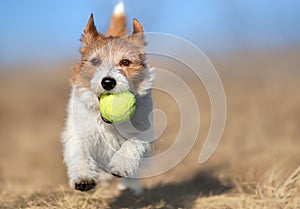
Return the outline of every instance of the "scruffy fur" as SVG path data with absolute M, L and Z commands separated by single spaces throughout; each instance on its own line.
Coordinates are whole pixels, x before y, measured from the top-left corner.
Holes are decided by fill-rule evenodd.
M 146 44 L 144 40 L 143 29 L 140 23 L 135 18 L 133 22 L 133 33 L 127 36 L 123 36 L 126 32 L 126 18 L 124 14 L 123 5 L 119 4 L 116 8 L 111 19 L 111 23 L 106 36 L 97 32 L 94 22 L 93 15 L 91 15 L 83 33 L 81 41 L 82 45 L 80 51 L 82 56 L 81 61 L 74 66 L 74 74 L 72 80 L 70 99 L 67 109 L 67 117 L 64 130 L 62 134 L 62 141 L 64 149 L 64 161 L 66 165 L 68 174 L 70 187 L 83 191 L 90 190 L 100 183 L 105 183 L 114 176 L 122 177 L 118 187 L 120 189 L 130 188 L 137 194 L 141 193 L 142 189 L 137 180 L 141 159 L 151 152 L 151 123 L 149 116 L 152 110 L 151 88 L 153 83 L 154 78 L 152 69 L 148 67 L 145 61 L 145 55 L 144 48 Z M 101 118 L 98 105 L 100 96 L 105 92 L 112 93 L 117 93 L 124 91 L 130 91 L 136 96 L 136 111 L 130 122 L 131 126 L 126 123 L 117 125 L 105 123 Z M 108 76 L 116 79 L 116 86 L 111 90 L 107 91 L 101 85 L 102 79 Z M 124 64 L 124 60 L 129 61 L 129 65 Z

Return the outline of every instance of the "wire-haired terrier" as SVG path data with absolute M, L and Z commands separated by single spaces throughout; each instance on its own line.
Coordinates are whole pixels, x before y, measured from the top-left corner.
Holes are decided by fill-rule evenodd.
M 118 186 L 119 189 L 130 189 L 138 195 L 143 191 L 137 179 L 142 158 L 148 156 L 151 151 L 152 124 L 149 116 L 152 111 L 151 89 L 154 79 L 153 69 L 148 67 L 145 58 L 145 41 L 142 27 L 138 20 L 133 19 L 133 33 L 127 36 L 126 21 L 123 4 L 119 3 L 115 8 L 108 31 L 105 35 L 98 33 L 94 23 L 93 15 L 91 15 L 85 28 L 81 41 L 82 45 L 80 49 L 81 61 L 74 66 L 74 73 L 71 84 L 71 91 L 69 103 L 67 109 L 67 117 L 62 135 L 62 140 L 64 148 L 64 161 L 67 168 L 70 186 L 78 190 L 87 191 L 115 176 L 122 177 Z M 130 90 L 136 97 L 136 110 L 130 121 L 130 125 L 126 122 L 117 125 L 108 123 L 101 119 L 99 108 L 99 99 L 103 93 L 117 93 Z

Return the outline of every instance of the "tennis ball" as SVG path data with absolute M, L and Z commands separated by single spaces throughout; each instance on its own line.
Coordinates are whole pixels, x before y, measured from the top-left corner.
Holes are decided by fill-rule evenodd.
M 117 94 L 103 94 L 101 95 L 99 105 L 101 114 L 103 118 L 110 122 L 115 123 L 120 123 L 125 121 L 129 119 L 134 113 L 136 108 L 135 103 L 136 105 L 136 100 L 134 96 L 131 92 L 127 91 L 125 91 Z

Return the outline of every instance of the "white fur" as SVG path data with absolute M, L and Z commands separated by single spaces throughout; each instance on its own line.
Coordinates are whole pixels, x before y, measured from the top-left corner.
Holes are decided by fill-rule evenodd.
M 154 83 L 155 78 L 154 73 L 154 68 L 150 68 L 146 74 L 145 77 L 144 82 L 143 80 L 139 87 L 137 91 L 137 92 L 140 96 L 144 96 L 148 94 L 152 87 Z

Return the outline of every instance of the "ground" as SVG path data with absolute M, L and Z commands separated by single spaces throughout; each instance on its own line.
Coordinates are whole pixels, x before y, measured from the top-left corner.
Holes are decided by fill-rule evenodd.
M 116 181 L 108 187 L 98 187 L 97 190 L 86 193 L 74 191 L 68 187 L 66 173 L 62 160 L 62 148 L 60 142 L 60 135 L 63 125 L 69 88 L 68 81 L 70 74 L 66 66 L 53 70 L 39 69 L 8 72 L 3 72 L 0 78 L 1 87 L 0 110 L 0 208 L 300 208 L 300 195 L 299 191 L 300 165 L 299 151 L 300 145 L 300 107 L 300 70 L 299 48 L 260 52 L 241 52 L 234 56 L 213 57 L 212 61 L 215 65 L 223 81 L 227 99 L 228 111 L 227 121 L 222 140 L 215 154 L 204 164 L 198 164 L 199 153 L 208 130 L 210 118 L 210 110 L 207 96 L 202 85 L 192 76 L 183 76 L 196 96 L 200 108 L 201 120 L 200 132 L 193 148 L 181 163 L 162 175 L 141 180 L 146 192 L 138 198 L 127 191 L 120 192 L 115 189 Z M 171 98 L 158 91 L 153 91 L 155 107 L 163 109 L 169 121 L 165 131 L 155 145 L 156 153 L 162 152 L 172 144 L 179 129 L 178 108 Z

